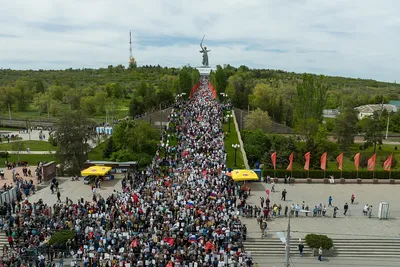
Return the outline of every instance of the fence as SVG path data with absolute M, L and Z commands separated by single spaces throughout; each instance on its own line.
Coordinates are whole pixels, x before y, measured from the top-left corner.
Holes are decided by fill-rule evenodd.
M 2 193 L 1 192 L 0 199 L 0 205 L 2 205 L 4 203 L 11 203 L 11 202 L 14 198 L 16 201 L 17 197 L 17 191 L 19 189 L 15 186 L 13 188 Z

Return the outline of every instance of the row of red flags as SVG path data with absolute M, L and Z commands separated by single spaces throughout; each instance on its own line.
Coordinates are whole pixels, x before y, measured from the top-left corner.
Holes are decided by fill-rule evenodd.
M 376 152 L 368 161 L 367 167 L 368 171 L 374 171 L 376 164 Z M 385 171 L 391 171 L 393 155 L 393 152 L 386 160 L 383 165 Z M 305 160 L 304 170 L 310 170 L 310 163 L 311 153 L 307 152 L 304 156 Z M 321 157 L 321 162 L 320 167 L 322 170 L 326 170 L 327 158 L 327 151 Z M 344 154 L 342 153 L 335 158 L 338 163 L 338 169 L 342 171 Z M 354 157 L 354 164 L 357 171 L 359 170 L 360 160 L 360 153 L 357 153 Z M 292 170 L 292 168 L 294 157 L 294 153 L 293 151 L 289 157 L 289 164 L 286 170 Z M 276 162 L 277 152 L 271 153 L 271 160 L 275 171 L 276 169 Z

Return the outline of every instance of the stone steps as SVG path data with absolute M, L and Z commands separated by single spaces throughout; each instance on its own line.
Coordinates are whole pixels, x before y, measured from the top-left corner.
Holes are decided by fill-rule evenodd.
M 333 239 L 334 246 L 333 250 L 335 256 L 346 257 L 367 257 L 371 258 L 375 257 L 378 258 L 382 257 L 395 258 L 400 258 L 400 239 L 392 238 L 394 239 L 374 239 L 370 238 L 362 239 L 347 239 L 340 238 L 336 239 Z M 246 251 L 251 253 L 255 257 L 259 258 L 264 257 L 280 257 L 285 255 L 285 245 L 277 238 L 250 238 L 243 242 Z M 291 239 L 291 255 L 298 255 L 298 249 L 299 239 Z M 304 256 L 311 256 L 313 253 L 312 249 L 308 248 L 304 241 L 305 247 L 303 253 Z

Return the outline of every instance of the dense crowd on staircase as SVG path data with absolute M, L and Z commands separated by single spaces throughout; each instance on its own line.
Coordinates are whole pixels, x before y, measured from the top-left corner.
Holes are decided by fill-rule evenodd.
M 66 255 L 79 266 L 200 266 L 252 266 L 251 256 L 245 253 L 241 241 L 246 237 L 246 230 L 239 220 L 240 187 L 224 174 L 226 157 L 222 127 L 224 105 L 217 103 L 208 87 L 208 80 L 202 79 L 199 88 L 188 102 L 178 98 L 170 116 L 169 125 L 165 127 L 158 150 L 151 165 L 145 170 L 127 174 L 122 181 L 122 190 L 114 193 L 106 199 L 95 195 L 92 200 L 80 199 L 77 203 L 59 204 L 50 207 L 43 203 L 30 203 L 28 199 L 23 200 L 13 209 L 9 203 L 7 215 L 2 217 L 0 224 L 8 236 L 9 246 L 3 249 L 3 266 L 22 266 L 24 259 L 33 254 L 33 262 L 38 266 L 62 265 Z M 50 237 L 58 231 L 72 229 L 77 235 L 63 244 L 49 244 Z

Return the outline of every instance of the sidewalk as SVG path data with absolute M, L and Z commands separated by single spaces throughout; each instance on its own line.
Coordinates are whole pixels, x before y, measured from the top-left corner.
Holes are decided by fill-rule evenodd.
M 54 154 L 57 152 L 55 151 L 29 151 L 31 152 L 23 151 L 6 151 L 10 154 L 21 154 L 19 155 L 28 154 Z
M 380 185 L 366 184 L 362 185 L 352 184 L 336 184 L 332 185 L 318 184 L 296 184 L 292 185 L 280 184 L 276 184 L 276 193 L 271 193 L 270 199 L 271 207 L 274 203 L 282 205 L 283 210 L 286 205 L 297 204 L 301 205 L 304 200 L 311 210 L 320 203 L 328 205 L 328 197 L 332 196 L 333 200 L 332 204 L 339 208 L 337 218 L 331 218 L 332 208 L 329 208 L 326 217 L 316 217 L 300 215 L 299 217 L 291 218 L 291 225 L 292 237 L 297 238 L 302 238 L 309 233 L 315 233 L 326 234 L 332 238 L 349 238 L 353 236 L 357 238 L 370 237 L 399 237 L 400 231 L 398 220 L 400 217 L 400 203 L 398 200 L 398 192 L 400 188 L 395 185 Z M 260 206 L 260 197 L 267 197 L 265 190 L 267 189 L 271 190 L 271 184 L 257 182 L 247 184 L 251 189 L 251 194 L 247 204 Z M 268 221 L 268 234 L 276 238 L 276 232 L 286 231 L 288 223 L 288 218 L 283 217 L 284 211 L 281 216 Z M 255 218 L 243 218 L 242 222 L 247 224 L 249 237 L 260 238 L 260 229 Z M 389 202 L 389 220 L 378 220 L 378 204 L 383 201 Z M 369 218 L 363 215 L 362 210 L 365 204 L 373 205 L 372 218 Z M 288 191 L 286 201 L 281 201 L 281 193 L 284 188 Z M 346 202 L 349 204 L 349 210 L 346 216 L 343 213 L 343 207 Z M 350 203 L 350 197 L 354 193 L 356 197 L 354 205 Z

